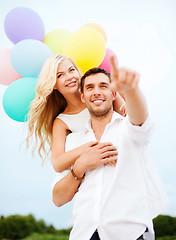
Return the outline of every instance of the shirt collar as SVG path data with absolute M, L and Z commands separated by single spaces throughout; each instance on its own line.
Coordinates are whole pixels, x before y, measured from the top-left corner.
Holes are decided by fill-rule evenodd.
M 111 121 L 108 125 L 112 124 L 116 119 L 124 119 L 124 117 L 116 112 L 114 111 L 112 116 Z M 89 119 L 89 120 L 86 124 L 85 126 L 86 130 L 87 131 L 88 131 L 92 130 L 91 125 L 91 119 Z

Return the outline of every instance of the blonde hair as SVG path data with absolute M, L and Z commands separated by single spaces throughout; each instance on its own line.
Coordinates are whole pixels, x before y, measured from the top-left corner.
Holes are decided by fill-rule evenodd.
M 61 113 L 63 112 L 67 105 L 66 99 L 64 97 L 59 91 L 54 89 L 56 83 L 57 77 L 56 79 L 58 64 L 65 59 L 69 60 L 77 70 L 81 78 L 81 70 L 77 66 L 74 60 L 66 56 L 58 54 L 54 54 L 48 58 L 43 67 L 40 73 L 36 90 L 36 94 L 35 98 L 31 103 L 29 112 L 27 116 L 28 120 L 28 135 L 26 139 L 27 150 L 32 143 L 33 137 L 35 135 L 35 142 L 33 145 L 33 154 L 38 144 L 38 138 L 40 142 L 38 150 L 39 155 L 42 160 L 42 164 L 48 158 L 51 151 L 52 143 L 52 131 L 54 119 Z M 46 141 L 49 146 L 49 150 L 46 150 Z M 42 152 L 45 154 L 43 158 Z

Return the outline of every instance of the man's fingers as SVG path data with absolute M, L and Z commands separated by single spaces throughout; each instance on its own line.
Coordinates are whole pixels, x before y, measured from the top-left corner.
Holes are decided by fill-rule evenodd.
M 109 57 L 110 61 L 111 69 L 111 75 L 114 76 L 114 74 L 117 78 L 118 76 L 118 66 L 114 55 L 110 55 L 110 59 Z
M 129 71 L 128 71 L 126 77 L 126 81 L 130 87 L 130 84 L 131 86 L 134 80 L 135 74 L 136 73 Z
M 110 63 L 113 68 L 118 70 L 118 66 L 114 55 L 112 53 L 109 58 L 110 59 Z
M 139 73 L 135 73 L 133 85 L 133 88 L 137 86 L 139 82 L 140 76 L 140 74 Z
M 127 71 L 123 68 L 122 67 L 119 71 L 119 82 L 118 82 L 120 86 L 125 85 L 127 80 Z

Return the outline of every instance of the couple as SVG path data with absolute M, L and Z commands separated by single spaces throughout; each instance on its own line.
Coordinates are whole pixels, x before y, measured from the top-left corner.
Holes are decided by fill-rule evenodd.
M 73 212 L 73 228 L 70 235 L 70 239 L 78 239 L 83 240 L 96 239 L 129 240 L 144 239 L 145 235 L 150 239 L 154 239 L 152 223 L 152 218 L 161 212 L 163 205 L 161 197 L 160 186 L 150 158 L 148 154 L 147 147 L 150 137 L 153 125 L 148 115 L 144 98 L 138 86 L 139 77 L 137 73 L 124 69 L 118 69 L 112 56 L 111 62 L 112 70 L 111 77 L 106 71 L 98 69 L 93 69 L 87 72 L 81 79 L 81 99 L 83 103 L 80 106 L 81 112 L 70 111 L 69 107 L 72 99 L 69 100 L 69 94 L 72 96 L 72 92 L 77 85 L 79 77 L 75 75 L 78 71 L 73 68 L 73 64 L 67 66 L 65 60 L 61 61 L 61 71 L 57 69 L 55 72 L 58 77 L 55 84 L 49 87 L 54 91 L 61 92 L 67 101 L 60 118 L 53 118 L 52 139 L 51 149 L 52 151 L 52 162 L 54 167 L 58 172 L 67 169 L 61 173 L 57 173 L 53 190 L 53 201 L 57 206 L 61 206 L 71 200 L 75 194 L 75 200 Z M 113 102 L 116 98 L 116 89 L 124 96 L 126 102 L 128 117 L 124 118 L 119 114 L 113 111 Z M 75 125 L 79 126 L 80 120 L 76 121 L 76 116 L 86 112 L 85 104 L 90 112 L 90 120 L 86 127 L 76 133 L 68 134 L 71 129 L 68 125 Z M 65 135 L 66 142 L 56 141 Z M 58 153 L 57 148 L 66 150 L 66 153 Z M 43 98 L 43 102 L 48 104 L 49 98 Z M 70 115 L 75 115 L 74 120 L 70 121 Z M 71 77 L 73 70 L 75 77 Z M 57 162 L 59 156 L 62 161 Z M 56 131 L 60 128 L 61 133 Z M 47 123 L 44 129 L 47 130 Z M 43 89 L 38 89 L 38 93 Z M 68 168 L 72 165 L 71 169 Z

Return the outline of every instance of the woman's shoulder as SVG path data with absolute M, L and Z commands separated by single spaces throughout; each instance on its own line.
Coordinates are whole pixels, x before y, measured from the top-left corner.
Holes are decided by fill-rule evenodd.
M 72 114 L 65 112 L 59 114 L 56 118 L 58 118 L 62 120 L 63 119 L 71 119 L 69 118 L 73 119 L 78 118 L 81 116 L 89 116 L 89 114 L 87 108 L 86 108 L 81 111 L 77 113 L 73 114 Z
M 68 130 L 69 130 L 69 129 L 66 123 L 65 124 L 65 120 L 64 122 L 61 118 L 56 117 L 53 123 L 53 128 L 55 128 L 65 130 L 63 129 Z
M 76 132 L 83 128 L 88 120 L 89 120 L 89 113 L 86 107 L 85 110 L 84 108 L 81 112 L 74 114 L 69 114 L 63 113 L 59 114 L 56 118 L 62 120 L 68 127 L 72 132 Z

